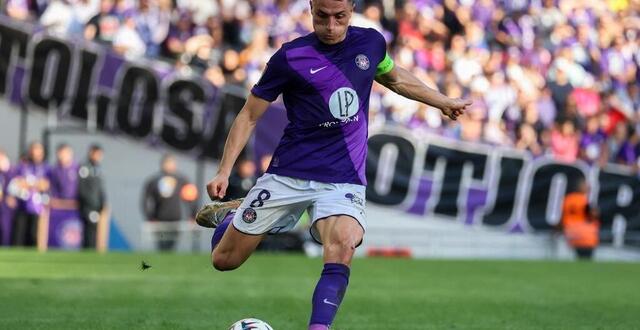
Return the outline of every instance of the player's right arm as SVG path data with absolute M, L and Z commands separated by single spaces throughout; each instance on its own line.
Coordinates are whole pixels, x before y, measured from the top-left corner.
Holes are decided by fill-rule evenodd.
M 219 199 L 224 198 L 228 184 L 228 179 L 234 164 L 255 128 L 258 119 L 262 116 L 269 106 L 285 89 L 289 82 L 290 76 L 290 71 L 283 48 L 280 48 L 270 59 L 261 78 L 252 89 L 247 101 L 235 120 L 232 126 L 224 148 L 223 154 L 217 174 L 212 181 L 207 184 L 207 190 L 211 199 Z
M 240 153 L 245 146 L 249 138 L 253 132 L 260 117 L 265 113 L 269 106 L 270 102 L 254 95 L 250 94 L 245 104 L 235 119 L 232 125 L 224 147 L 223 155 L 216 175 L 207 185 L 207 191 L 211 199 L 220 199 L 224 198 L 228 185 L 228 181 L 232 168 Z

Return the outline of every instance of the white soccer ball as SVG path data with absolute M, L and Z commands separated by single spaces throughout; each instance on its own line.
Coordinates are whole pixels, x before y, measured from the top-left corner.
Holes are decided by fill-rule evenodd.
M 253 318 L 243 319 L 238 321 L 231 326 L 228 330 L 274 330 L 271 326 L 265 322 L 261 320 Z

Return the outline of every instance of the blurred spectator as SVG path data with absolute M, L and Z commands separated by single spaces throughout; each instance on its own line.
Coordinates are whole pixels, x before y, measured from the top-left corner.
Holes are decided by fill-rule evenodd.
M 628 134 L 629 137 L 622 142 L 618 151 L 615 159 L 616 163 L 636 168 L 638 155 L 637 151 L 638 143 L 638 136 L 635 131 Z
M 113 44 L 114 50 L 120 54 L 131 60 L 135 59 L 139 59 L 146 53 L 146 44 L 139 34 L 136 28 L 136 12 L 132 9 L 128 9 L 123 14 L 123 23 L 119 28 L 114 37 Z
M 228 200 L 240 198 L 244 198 L 252 187 L 255 185 L 257 179 L 256 174 L 256 165 L 251 159 L 241 159 L 236 162 L 235 168 L 232 174 L 229 178 L 229 183 L 225 197 L 225 200 Z
M 223 74 L 225 78 L 225 83 L 233 85 L 244 85 L 244 81 L 246 80 L 246 71 L 240 67 L 240 56 L 237 51 L 232 49 L 228 49 L 224 51 L 221 65 Z
M 191 19 L 191 15 L 188 11 L 179 12 L 179 17 L 176 23 L 172 24 L 169 29 L 168 36 L 164 44 L 166 55 L 177 59 L 181 54 L 185 52 L 185 47 L 186 43 L 194 34 L 194 28 L 195 28 Z
M 538 135 L 533 127 L 529 124 L 525 123 L 519 127 L 518 140 L 515 146 L 518 149 L 528 151 L 534 156 L 539 156 L 543 154 L 543 149 L 538 140 Z
M 12 245 L 17 246 L 35 246 L 36 242 L 38 220 L 44 211 L 48 200 L 49 182 L 47 178 L 48 167 L 44 162 L 44 148 L 40 142 L 35 142 L 30 144 L 26 158 L 17 167 L 14 176 L 9 185 L 8 192 L 18 200 L 16 212 L 14 216 L 12 230 Z
M 576 191 L 566 195 L 563 202 L 561 226 L 565 237 L 570 246 L 575 249 L 576 254 L 579 259 L 591 260 L 593 253 L 599 242 L 599 213 L 596 207 L 589 203 L 587 182 L 583 180 L 578 183 Z
M 100 10 L 100 0 L 72 0 L 72 20 L 67 33 L 74 36 L 74 37 L 83 35 L 85 27 L 91 18 L 95 16 Z
M 88 21 L 84 31 L 84 37 L 88 40 L 94 40 L 100 43 L 105 44 L 110 46 L 113 42 L 114 38 L 120 27 L 120 19 L 116 13 L 115 6 L 115 0 L 101 0 L 99 12 Z
M 89 149 L 86 162 L 81 165 L 78 172 L 79 176 L 78 189 L 79 212 L 84 224 L 84 231 L 83 248 L 96 248 L 96 243 L 97 225 L 101 215 L 106 205 L 106 196 L 103 182 L 101 165 L 103 158 L 103 150 L 101 146 L 97 145 L 92 145 Z
M 70 28 L 74 19 L 73 7 L 68 0 L 53 0 L 47 5 L 46 9 L 40 18 L 40 23 L 46 28 L 48 32 L 59 36 L 63 36 L 70 32 Z
M 138 12 L 134 15 L 135 27 L 141 39 L 145 45 L 145 55 L 151 57 L 156 57 L 160 55 L 161 45 L 167 37 L 170 28 L 171 10 L 171 0 L 138 0 Z
M 485 93 L 484 98 L 488 106 L 488 116 L 490 121 L 500 121 L 503 117 L 504 114 L 508 109 L 516 106 L 517 96 L 517 92 L 511 85 L 507 83 L 503 72 L 495 72 L 491 77 L 489 90 Z
M 619 163 L 625 161 L 624 157 L 629 148 L 629 136 L 628 131 L 629 129 L 626 123 L 622 122 L 618 122 L 610 136 L 607 141 L 608 161 L 612 163 Z
M 167 154 L 162 157 L 161 164 L 161 171 L 147 180 L 143 193 L 143 211 L 148 221 L 157 222 L 165 222 L 175 223 L 181 220 L 185 220 L 192 217 L 195 210 L 194 202 L 197 200 L 197 188 L 184 177 L 177 173 L 177 165 L 175 156 Z M 162 251 L 173 250 L 177 241 L 178 235 L 178 230 L 160 230 L 156 238 L 158 248 Z
M 555 159 L 561 161 L 571 163 L 576 161 L 578 153 L 578 137 L 575 130 L 575 126 L 571 120 L 565 120 L 559 124 L 557 128 L 552 131 L 551 136 L 551 145 L 552 153 Z
M 10 160 L 6 153 L 0 149 L 0 202 L 1 204 L 4 200 L 6 186 L 9 178 L 11 166 Z
M 21 0 L 7 0 L 5 3 L 5 11 L 8 16 L 14 19 L 19 20 L 26 20 L 32 18 L 38 14 L 37 1 Z
M 560 121 L 569 118 L 567 111 L 567 101 L 573 89 L 564 70 L 559 67 L 556 72 L 556 76 L 554 81 L 549 82 L 548 84 L 555 107 L 557 111 L 556 116 L 557 120 Z
M 11 165 L 10 160 L 4 150 L 0 149 L 0 245 L 4 245 L 8 243 L 6 239 L 10 227 L 6 217 L 9 217 L 9 212 L 7 202 L 10 197 L 7 193 L 6 190 L 11 173 Z M 15 207 L 15 202 L 13 202 L 13 203 Z
M 50 183 L 50 206 L 57 209 L 74 210 L 78 208 L 77 197 L 78 199 L 78 166 L 74 161 L 74 153 L 72 148 L 67 144 L 62 144 L 57 147 L 56 154 L 56 162 L 55 166 L 51 167 L 48 174 L 48 179 Z
M 204 25 L 207 19 L 211 17 L 219 17 L 219 6 L 218 1 L 187 0 L 175 0 L 177 10 L 184 12 L 188 12 L 193 13 L 193 23 L 197 25 Z
M 585 132 L 583 132 L 580 141 L 580 146 L 579 157 L 583 160 L 590 164 L 596 164 L 602 166 L 606 163 L 607 158 L 606 149 L 606 144 L 607 136 L 600 128 L 599 118 L 596 116 L 592 116 L 587 119 Z

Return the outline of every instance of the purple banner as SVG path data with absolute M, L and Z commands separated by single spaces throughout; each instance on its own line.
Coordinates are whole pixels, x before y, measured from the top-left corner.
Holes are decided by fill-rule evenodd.
M 203 73 L 196 70 L 187 73 L 176 70 L 171 63 L 153 60 L 128 61 L 107 47 L 82 40 L 68 40 L 50 35 L 30 23 L 14 21 L 0 14 L 0 52 L 9 56 L 0 67 L 0 96 L 31 111 L 55 111 L 59 120 L 87 121 L 87 126 L 108 132 L 126 135 L 138 140 L 145 140 L 152 146 L 166 147 L 195 157 L 215 160 L 221 157 L 223 143 L 234 118 L 244 104 L 246 91 L 242 88 L 219 88 L 204 78 Z
M 12 221 L 14 213 L 14 209 L 7 206 L 4 202 L 0 202 L 0 246 L 6 246 L 10 245 L 11 239 Z
M 81 220 L 79 212 L 75 210 L 70 210 L 50 209 L 48 246 L 52 248 L 73 249 L 78 249 L 82 247 L 83 231 L 83 224 Z

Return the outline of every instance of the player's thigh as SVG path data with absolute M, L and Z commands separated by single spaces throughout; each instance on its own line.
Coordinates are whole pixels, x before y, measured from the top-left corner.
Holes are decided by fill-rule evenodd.
M 236 268 L 246 261 L 256 248 L 263 238 L 264 235 L 252 235 L 243 233 L 239 231 L 231 224 L 225 232 L 222 239 L 212 252 L 212 262 L 215 267 L 221 270 L 226 270 Z
M 251 235 L 272 234 L 285 232 L 293 228 L 304 211 L 311 203 L 313 196 L 311 191 L 300 187 L 300 180 L 269 174 L 265 174 L 250 191 L 236 212 L 232 222 L 236 229 L 243 233 Z
M 353 217 L 348 215 L 337 215 L 319 219 L 313 223 L 313 229 L 319 236 L 320 241 L 323 245 L 324 259 L 324 263 L 340 263 L 350 265 L 354 253 L 356 248 L 362 241 L 364 234 L 364 230 L 360 222 Z

